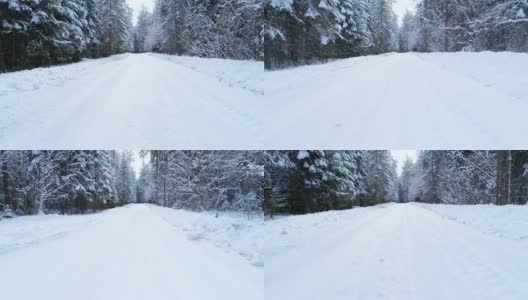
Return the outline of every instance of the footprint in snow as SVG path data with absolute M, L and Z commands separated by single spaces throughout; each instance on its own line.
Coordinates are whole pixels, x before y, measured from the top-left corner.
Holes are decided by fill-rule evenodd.
M 203 239 L 203 234 L 201 233 L 191 233 L 187 234 L 187 239 L 190 240 L 199 240 Z
M 261 261 L 255 261 L 251 263 L 253 264 L 251 265 L 258 267 L 264 267 L 264 263 Z

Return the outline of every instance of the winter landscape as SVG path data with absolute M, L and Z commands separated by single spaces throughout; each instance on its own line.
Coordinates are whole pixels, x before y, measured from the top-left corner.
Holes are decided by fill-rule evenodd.
M 264 276 L 262 251 L 264 239 L 264 225 L 259 186 L 264 168 L 258 164 L 260 153 L 250 152 L 194 151 L 143 151 L 139 154 L 145 162 L 136 175 L 132 165 L 133 153 L 117 151 L 1 151 L 0 156 L 1 173 L 0 194 L 0 288 L 5 299 L 123 299 L 263 299 Z M 28 281 L 32 282 L 31 289 L 26 286 Z
M 515 138 L 528 130 L 528 122 L 523 122 L 528 106 L 526 70 L 528 62 L 528 4 L 525 0 L 407 1 L 377 0 L 270 0 L 266 1 L 248 0 L 201 1 L 163 0 L 144 1 L 149 7 L 139 5 L 140 1 L 112 0 L 66 1 L 0 0 L 0 8 L 4 20 L 0 24 L 0 144 L 3 149 L 63 149 L 207 149 L 389 149 L 393 148 L 443 149 L 447 141 L 453 149 L 526 149 L 526 142 Z
M 528 64 L 528 2 L 516 0 L 466 0 L 462 1 L 442 0 L 395 1 L 389 0 L 345 0 L 341 1 L 271 0 L 265 4 L 266 40 L 264 47 L 265 74 L 264 87 L 266 99 L 270 104 L 262 117 L 266 128 L 264 141 L 271 141 L 272 149 L 445 149 L 446 142 L 453 149 L 497 149 L 526 148 L 526 142 L 515 139 L 510 130 L 521 132 L 528 130 L 521 112 L 528 109 L 527 80 L 523 73 Z M 404 1 L 408 12 L 401 13 Z
M 183 299 L 380 299 L 525 299 L 528 295 L 524 279 L 528 274 L 528 264 L 525 259 L 528 248 L 528 151 L 363 151 L 158 151 L 4 151 L 0 152 L 0 280 L 3 294 L 10 299 L 90 299 L 143 298 L 172 299 L 177 296 Z M 33 283 L 31 290 L 26 287 L 28 280 Z
M 127 0 L 80 0 L 68 1 L 0 0 L 0 146 L 5 149 L 53 149 L 217 149 L 226 147 L 244 149 L 245 145 L 259 144 L 262 125 L 257 113 L 263 104 L 262 74 L 263 40 L 260 36 L 262 23 L 262 3 L 255 0 L 199 1 L 162 0 L 150 1 L 152 9 L 144 7 L 135 12 L 131 9 Z
M 264 206 L 267 216 L 265 250 L 265 299 L 363 300 L 368 299 L 456 299 L 499 299 L 520 300 L 528 297 L 528 289 L 524 280 L 528 275 L 526 256 L 528 248 L 528 151 L 420 151 L 410 158 L 395 160 L 395 151 L 291 151 L 287 152 L 268 152 Z

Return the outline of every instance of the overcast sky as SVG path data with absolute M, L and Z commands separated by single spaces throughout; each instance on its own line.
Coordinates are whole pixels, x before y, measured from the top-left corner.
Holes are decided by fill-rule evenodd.
M 133 163 L 132 161 L 132 166 L 135 172 L 136 178 L 138 178 L 142 167 L 143 165 L 143 163 L 148 163 L 148 157 L 145 157 L 144 159 L 140 157 L 139 152 L 140 151 L 132 151 L 134 159 Z
M 416 162 L 417 155 L 417 151 L 415 150 L 392 150 L 391 152 L 392 156 L 396 159 L 398 165 L 397 168 L 398 174 L 401 175 L 403 164 L 405 162 L 406 158 L 407 157 L 411 158 L 413 162 Z
M 140 10 L 142 5 L 144 4 L 148 9 L 152 10 L 152 9 L 154 5 L 154 0 L 127 0 L 127 1 L 134 11 L 133 23 L 134 22 L 135 23 Z
M 394 5 L 393 7 L 399 18 L 400 23 L 407 9 L 408 11 L 414 12 L 416 4 L 416 0 L 395 0 Z

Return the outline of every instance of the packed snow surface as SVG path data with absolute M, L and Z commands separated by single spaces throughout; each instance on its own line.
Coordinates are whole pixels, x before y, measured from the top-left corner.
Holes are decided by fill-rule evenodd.
M 131 205 L 96 214 L 80 216 L 61 216 L 57 215 L 22 217 L 0 221 L 0 280 L 3 299 L 17 300 L 22 299 L 64 300 L 77 299 L 81 300 L 114 299 L 180 299 L 185 300 L 200 299 L 263 299 L 263 268 L 253 263 L 258 257 L 262 243 L 256 240 L 254 231 L 261 230 L 262 219 L 237 216 L 212 216 L 180 211 L 146 205 Z M 188 232 L 201 233 L 200 238 L 196 238 Z
M 328 63 L 265 73 L 261 62 L 171 56 L 159 54 L 127 54 L 73 64 L 4 74 L 0 74 L 0 149 L 210 149 L 254 150 L 269 149 L 464 149 L 522 149 L 528 147 L 528 139 L 518 138 L 527 132 L 528 90 L 528 53 L 501 53 L 484 52 L 478 53 L 387 54 L 339 60 Z
M 262 62 L 182 57 L 146 53 L 142 54 L 127 54 L 61 66 L 0 74 L 0 148 L 5 149 L 166 149 L 190 149 L 243 148 L 247 145 L 259 144 L 262 125 L 258 116 L 259 107 L 263 104 L 262 76 L 263 68 Z
M 339 60 L 325 64 L 306 66 L 264 73 L 264 88 L 267 105 L 262 119 L 266 129 L 263 139 L 267 142 L 267 148 L 328 149 L 456 149 L 476 148 L 483 149 L 528 148 L 528 139 L 518 138 L 528 131 L 526 116 L 528 109 L 528 54 L 504 52 L 500 53 L 485 52 L 479 53 L 414 53 L 378 55 Z
M 526 259 L 528 251 L 528 206 L 511 206 L 499 207 L 491 205 L 463 206 L 422 205 L 410 203 L 406 204 L 391 204 L 351 210 L 281 218 L 267 222 L 268 238 L 265 243 L 266 277 L 265 293 L 267 298 L 277 300 L 304 299 L 315 300 L 422 299 L 435 300 L 500 299 L 517 300 L 528 299 L 528 263 Z

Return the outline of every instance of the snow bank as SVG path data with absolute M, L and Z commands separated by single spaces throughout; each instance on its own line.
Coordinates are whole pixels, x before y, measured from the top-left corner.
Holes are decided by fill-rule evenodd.
M 72 232 L 78 231 L 90 225 L 96 217 L 96 215 L 78 215 L 74 216 L 54 215 L 41 215 L 37 216 L 24 216 L 0 220 L 0 253 L 28 246 L 34 244 L 53 239 L 60 238 Z
M 53 86 L 60 86 L 69 81 L 78 78 L 93 68 L 97 66 L 121 60 L 131 54 L 123 54 L 94 60 L 92 59 L 86 59 L 82 62 L 49 67 L 44 67 L 21 71 L 6 73 L 0 73 L 0 96 L 7 96 L 16 93 L 31 91 L 35 91 L 41 89 Z
M 283 254 L 297 248 L 310 247 L 318 247 L 323 245 L 313 244 L 322 235 L 327 237 L 340 233 L 335 231 L 336 227 L 346 228 L 349 223 L 355 222 L 364 215 L 381 210 L 393 204 L 385 204 L 372 207 L 362 208 L 356 208 L 348 210 L 338 211 L 333 211 L 302 215 L 294 216 L 281 216 L 266 221 L 266 239 L 264 254 L 267 259 L 273 259 L 274 256 Z
M 264 242 L 265 226 L 263 217 L 258 215 L 248 216 L 241 213 L 230 213 L 220 212 L 217 218 L 214 212 L 207 212 L 199 213 L 182 210 L 171 209 L 155 206 L 149 206 L 154 212 L 160 216 L 168 223 L 186 233 L 187 239 L 193 241 L 205 241 L 211 243 L 227 252 L 233 252 L 244 257 L 254 266 L 263 267 L 264 263 L 262 252 Z
M 496 52 L 488 52 L 471 52 L 416 54 L 415 55 L 427 62 L 451 72 L 466 76 L 474 80 L 485 87 L 501 91 L 519 100 L 528 101 L 527 91 L 528 89 L 528 76 L 525 75 L 528 68 L 528 53 Z
M 218 81 L 226 84 L 232 87 L 238 87 L 258 95 L 264 95 L 264 91 L 262 86 L 263 82 L 263 75 L 264 67 L 262 62 L 243 60 L 235 60 L 211 58 L 206 58 L 158 54 L 150 53 L 156 57 L 161 58 L 214 78 Z
M 521 206 L 513 205 L 502 206 L 488 205 L 441 205 L 417 204 L 419 206 L 434 212 L 444 218 L 461 224 L 466 225 L 483 233 L 503 238 L 525 242 L 528 244 L 528 205 Z

